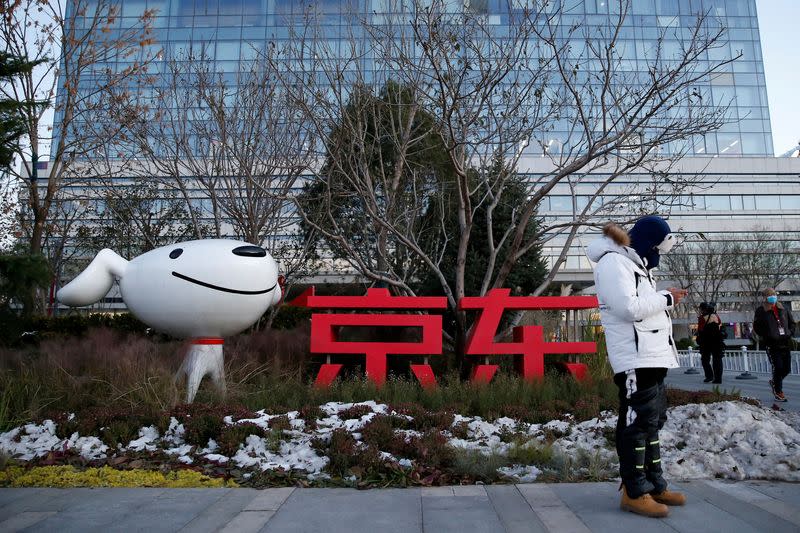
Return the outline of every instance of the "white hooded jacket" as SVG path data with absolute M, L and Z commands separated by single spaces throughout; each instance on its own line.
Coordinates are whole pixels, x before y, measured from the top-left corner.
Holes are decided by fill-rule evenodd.
M 629 247 L 618 244 L 610 237 L 604 236 L 589 244 L 586 253 L 590 260 L 596 263 L 594 277 L 601 316 L 601 322 L 605 332 L 609 360 L 615 374 L 637 368 L 677 368 L 677 351 L 672 336 L 672 321 L 667 311 L 673 307 L 673 299 L 669 291 L 657 291 L 654 281 L 636 251 Z

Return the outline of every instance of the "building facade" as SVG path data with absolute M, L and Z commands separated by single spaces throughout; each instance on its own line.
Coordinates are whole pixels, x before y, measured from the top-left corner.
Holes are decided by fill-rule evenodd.
M 755 0 L 633 0 L 619 34 L 620 67 L 634 76 L 648 76 L 648 61 L 656 54 L 678 54 L 699 12 L 707 15 L 706 29 L 728 28 L 724 40 L 697 59 L 701 69 L 716 61 L 737 58 L 697 83 L 697 91 L 705 99 L 696 105 L 729 106 L 729 120 L 719 130 L 691 140 L 687 156 L 672 173 L 696 180 L 696 190 L 650 209 L 670 217 L 670 224 L 689 238 L 701 234 L 711 241 L 728 239 L 736 235 L 750 239 L 758 227 L 766 239 L 782 238 L 800 229 L 800 159 L 773 158 L 772 138 Z M 403 24 L 410 4 L 402 0 L 322 0 L 307 2 L 288 0 L 122 0 L 120 14 L 108 25 L 111 36 L 139 23 L 144 13 L 153 26 L 152 40 L 141 51 L 152 59 L 150 85 L 140 90 L 143 98 L 157 98 L 158 88 L 171 83 L 169 65 L 200 56 L 224 79 L 235 85 L 237 73 L 269 50 L 298 38 L 298 30 L 312 17 L 327 49 L 344 57 L 353 52 L 352 41 L 358 42 L 361 49 L 369 49 L 369 36 L 352 24 L 354 16 L 372 25 Z M 563 0 L 550 3 L 562 9 L 555 28 L 565 35 L 576 25 L 601 26 L 618 16 L 615 0 Z M 534 178 L 550 169 L 549 157 L 570 150 L 570 132 L 564 122 L 555 122 L 542 136 L 540 142 L 527 144 L 518 171 Z M 523 0 L 452 0 L 442 5 L 454 15 L 465 9 L 485 16 L 489 28 L 503 36 L 510 16 L 537 3 Z M 580 231 L 555 281 L 581 289 L 591 286 L 591 267 L 581 248 L 596 234 L 596 225 Z M 559 184 L 541 203 L 539 213 L 547 221 L 570 221 L 587 196 Z M 653 177 L 644 172 L 620 177 L 600 198 L 618 206 L 620 219 L 640 209 L 644 200 L 628 192 Z M 120 72 L 137 60 L 136 56 L 100 63 L 97 76 L 81 80 L 78 90 L 89 90 L 102 80 L 103 70 Z M 565 236 L 555 235 L 542 251 L 553 267 L 563 247 Z M 366 54 L 363 67 L 377 84 L 390 77 Z M 730 290 L 730 317 L 743 322 L 747 318 L 736 290 Z M 199 185 L 190 193 L 201 215 L 212 208 Z M 573 46 L 578 57 L 585 51 L 587 40 L 576 35 Z M 197 150 L 208 153 L 210 139 L 193 139 Z M 800 299 L 800 287 L 786 285 L 787 297 Z M 92 15 L 91 9 L 74 20 L 77 25 Z M 685 106 L 677 111 L 689 115 L 693 110 Z M 286 68 L 303 68 L 297 63 Z
M 272 46 L 278 47 L 298 37 L 298 29 L 311 20 L 319 26 L 326 48 L 344 57 L 352 52 L 349 40 L 365 41 L 364 49 L 369 49 L 368 37 L 352 23 L 358 19 L 377 26 L 405 21 L 415 0 L 321 0 L 302 2 L 291 0 L 122 0 L 120 14 L 103 30 L 109 40 L 140 23 L 144 13 L 152 26 L 152 41 L 139 56 L 115 57 L 99 63 L 97 70 L 118 72 L 147 57 L 154 57 L 150 72 L 154 77 L 143 92 L 152 96 L 159 86 L 171 83 L 165 71 L 171 58 L 180 61 L 201 55 L 211 61 L 215 69 L 232 81 L 236 73 Z M 744 156 L 771 156 L 773 152 L 770 121 L 755 0 L 634 0 L 622 25 L 617 47 L 623 70 L 646 76 L 649 61 L 657 52 L 666 57 L 680 53 L 682 42 L 687 39 L 699 13 L 706 14 L 709 32 L 721 27 L 726 28 L 725 40 L 699 58 L 699 65 L 734 57 L 738 59 L 697 84 L 697 90 L 715 105 L 730 105 L 732 121 L 717 131 L 694 140 L 692 152 L 699 155 Z M 562 10 L 555 27 L 566 34 L 573 25 L 584 25 L 588 28 L 613 22 L 618 14 L 616 0 L 560 0 L 549 4 Z M 445 0 L 444 7 L 454 13 L 465 9 L 484 14 L 489 25 L 497 35 L 503 35 L 510 17 L 526 8 L 541 9 L 542 2 L 522 0 Z M 550 153 L 569 149 L 569 133 L 564 123 L 556 124 L 543 140 Z M 586 54 L 583 34 L 575 33 L 572 55 Z M 82 88 L 88 92 L 104 79 L 101 75 L 81 80 Z M 93 1 L 88 1 L 89 9 L 74 20 L 77 25 L 90 23 Z M 532 143 L 526 148 L 531 154 L 541 150 L 541 143 Z M 377 83 L 384 74 L 375 67 L 374 78 Z M 432 0 L 416 0 L 421 7 L 430 4 Z

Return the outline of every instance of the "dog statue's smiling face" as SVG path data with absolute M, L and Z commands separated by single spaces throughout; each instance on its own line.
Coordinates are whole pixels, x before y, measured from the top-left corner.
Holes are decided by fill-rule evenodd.
M 271 256 L 259 247 L 245 243 L 227 240 L 202 240 L 181 243 L 156 249 L 142 255 L 131 261 L 125 274 L 120 280 L 120 287 L 125 303 L 142 321 L 162 331 L 181 337 L 212 336 L 223 337 L 237 333 L 253 324 L 270 306 L 280 300 L 277 265 Z
M 101 298 L 109 288 L 97 279 L 117 277 L 124 302 L 132 313 L 153 328 L 177 337 L 224 337 L 238 333 L 255 323 L 270 306 L 280 302 L 281 290 L 278 284 L 278 268 L 273 258 L 262 248 L 245 242 L 217 239 L 208 239 L 180 243 L 155 249 L 127 262 L 109 250 L 104 250 L 82 274 L 59 292 L 59 299 L 69 305 L 86 305 Z

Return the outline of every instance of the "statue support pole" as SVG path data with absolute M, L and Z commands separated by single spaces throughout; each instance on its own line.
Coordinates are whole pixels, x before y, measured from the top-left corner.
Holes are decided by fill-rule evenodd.
M 192 340 L 184 359 L 175 377 L 176 382 L 185 375 L 187 391 L 187 404 L 192 402 L 199 388 L 200 383 L 205 375 L 209 375 L 217 388 L 224 395 L 226 391 L 224 366 L 223 349 L 224 340 L 220 338 L 197 338 Z

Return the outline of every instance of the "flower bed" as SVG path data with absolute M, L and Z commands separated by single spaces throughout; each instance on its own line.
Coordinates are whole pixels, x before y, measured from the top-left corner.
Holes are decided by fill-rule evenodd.
M 346 486 L 369 487 L 473 483 L 600 480 L 616 478 L 617 466 L 613 440 L 616 417 L 611 411 L 581 422 L 569 414 L 542 424 L 505 416 L 491 419 L 443 411 L 427 410 L 413 404 L 393 406 L 367 401 L 354 403 L 332 402 L 287 412 L 271 412 L 198 405 L 182 406 L 160 416 L 97 410 L 22 425 L 0 435 L 0 452 L 11 458 L 0 479 L 0 486 L 206 486 L 212 482 L 258 487 L 285 485 Z M 764 478 L 800 481 L 800 414 L 778 413 L 742 402 L 727 401 L 673 407 L 661 437 L 665 469 L 673 478 Z

